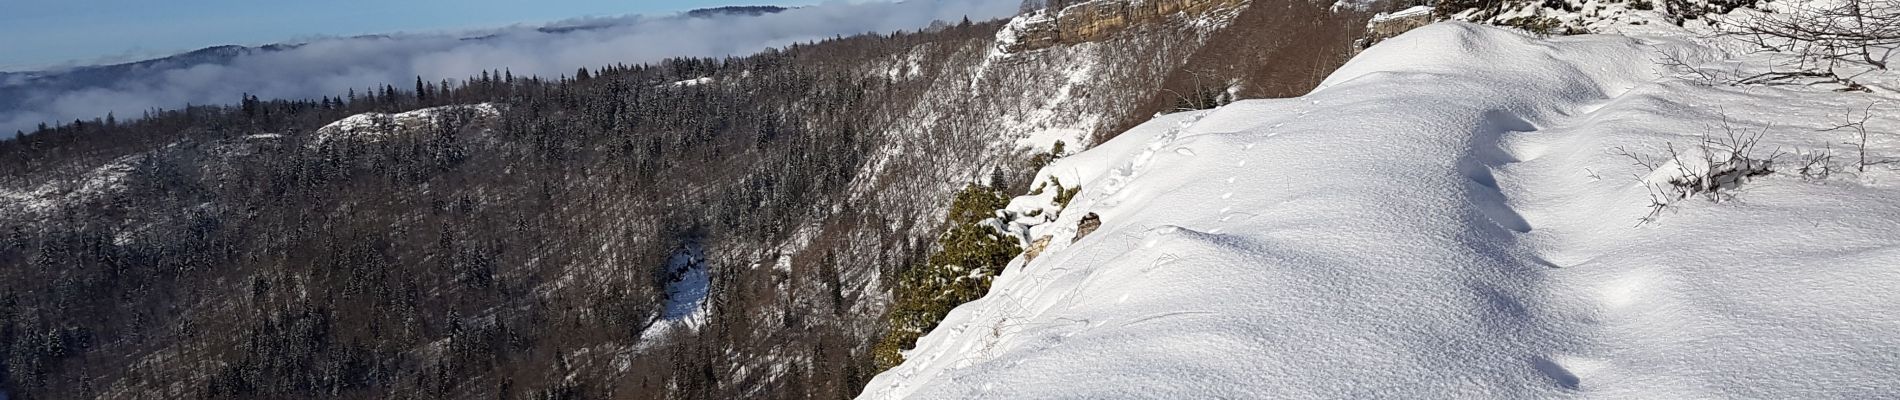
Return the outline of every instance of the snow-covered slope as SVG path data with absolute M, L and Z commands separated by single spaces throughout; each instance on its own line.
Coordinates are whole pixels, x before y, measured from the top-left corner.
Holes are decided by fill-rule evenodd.
M 1822 87 L 1701 86 L 1650 60 L 1661 50 L 1707 64 L 1726 55 L 1686 40 L 1597 35 L 1543 39 L 1479 25 L 1443 22 L 1394 38 L 1366 51 L 1306 97 L 1242 102 L 1210 111 L 1167 115 L 1042 171 L 1085 188 L 1057 220 L 1031 229 L 1053 238 L 1051 248 L 1029 263 L 1019 258 L 996 280 L 989 296 L 958 308 L 896 368 L 873 379 L 865 398 L 1875 398 L 1900 393 L 1900 292 L 1900 175 L 1883 166 L 1823 179 L 1794 175 L 1795 156 L 1776 157 L 1781 172 L 1753 179 L 1721 204 L 1691 195 L 1646 225 L 1654 186 L 1674 177 L 1670 160 L 1654 174 L 1614 150 L 1659 156 L 1668 148 L 1697 150 L 1705 135 L 1725 138 L 1728 131 L 1765 132 L 1757 157 L 1798 149 L 1839 148 L 1851 133 L 1823 131 L 1887 94 L 1837 93 Z M 1875 158 L 1900 156 L 1900 138 L 1876 137 L 1870 151 Z M 1102 228 L 1070 244 L 1078 219 L 1099 213 Z M 1869 126 L 1900 126 L 1878 114 Z

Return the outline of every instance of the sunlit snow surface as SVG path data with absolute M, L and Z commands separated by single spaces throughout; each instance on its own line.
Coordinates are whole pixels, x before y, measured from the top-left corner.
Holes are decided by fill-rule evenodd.
M 1900 176 L 1889 165 L 1813 181 L 1785 172 L 1751 181 L 1729 202 L 1688 199 L 1650 224 L 1636 224 L 1649 211 L 1651 183 L 1667 179 L 1612 153 L 1616 147 L 1654 154 L 1723 133 L 1721 120 L 1747 130 L 1769 129 L 1761 151 L 1841 147 L 1850 132 L 1820 132 L 1878 100 L 1899 108 L 1888 75 L 1869 75 L 1875 93 L 1837 93 L 1824 86 L 1734 86 L 1701 84 L 1652 60 L 1662 51 L 1721 68 L 1765 68 L 1767 60 L 1731 56 L 1685 39 L 1596 35 L 1539 39 L 1492 27 L 1443 22 L 1388 40 L 1362 54 L 1305 97 L 1241 102 L 1215 110 L 1167 115 L 1042 170 L 1085 188 L 1058 220 L 1037 226 L 1033 234 L 1053 236 L 1051 249 L 1025 265 L 1020 258 L 997 279 L 989 296 L 956 309 L 900 366 L 874 378 L 865 398 L 1877 398 L 1900 394 L 1900 255 Z M 1075 222 L 1089 212 L 1101 214 L 1102 229 L 1071 245 Z M 1900 158 L 1900 135 L 1872 140 L 1875 159 Z M 1883 133 L 1900 127 L 1890 111 L 1869 121 Z

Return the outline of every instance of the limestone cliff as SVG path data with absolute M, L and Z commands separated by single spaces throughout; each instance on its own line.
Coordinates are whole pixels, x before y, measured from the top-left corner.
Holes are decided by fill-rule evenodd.
M 1027 19 L 1028 23 L 1014 32 L 1019 36 L 1003 50 L 1011 53 L 1040 49 L 1062 44 L 1075 44 L 1100 40 L 1131 27 L 1146 24 L 1158 23 L 1173 15 L 1197 15 L 1218 9 L 1239 8 L 1251 0 L 1092 0 L 1060 8 L 1037 11 L 1040 15 Z

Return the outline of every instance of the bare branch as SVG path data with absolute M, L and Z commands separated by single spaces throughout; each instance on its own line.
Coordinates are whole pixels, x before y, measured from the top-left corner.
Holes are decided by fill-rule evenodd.
M 1900 0 L 1844 0 L 1823 5 L 1789 4 L 1790 12 L 1763 14 L 1726 25 L 1723 35 L 1737 38 L 1764 51 L 1787 52 L 1796 56 L 1791 66 L 1795 72 L 1773 71 L 1737 80 L 1736 84 L 1770 84 L 1808 78 L 1820 78 L 1819 83 L 1834 83 L 1844 86 L 1843 91 L 1870 91 L 1867 87 L 1853 81 L 1854 76 L 1842 76 L 1837 68 L 1845 64 L 1862 64 L 1877 69 L 1886 69 L 1895 45 L 1900 45 Z

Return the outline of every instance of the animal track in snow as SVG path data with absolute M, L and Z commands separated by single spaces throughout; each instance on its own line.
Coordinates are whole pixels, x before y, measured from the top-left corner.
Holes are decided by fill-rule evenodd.
M 1205 117 L 1205 113 L 1185 117 L 1172 128 L 1150 140 L 1145 149 L 1128 163 L 1113 169 L 1109 176 L 1105 177 L 1102 189 L 1093 197 L 1101 200 L 1097 205 L 1103 207 L 1112 208 L 1120 203 L 1116 196 L 1132 181 L 1146 170 L 1157 153 L 1176 141 L 1181 133 Z M 1179 147 L 1174 150 L 1177 154 L 1193 156 L 1194 152 L 1186 147 Z
M 1212 315 L 1217 313 L 1208 311 L 1177 311 L 1152 315 L 1136 319 L 1122 325 L 1122 327 L 1126 327 L 1155 321 L 1157 320 L 1196 315 Z

